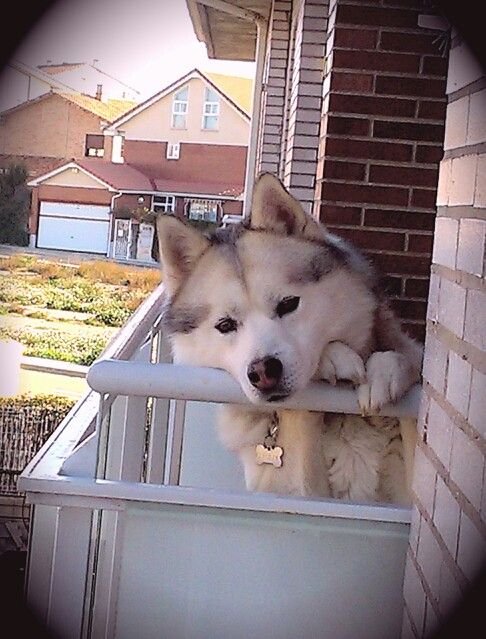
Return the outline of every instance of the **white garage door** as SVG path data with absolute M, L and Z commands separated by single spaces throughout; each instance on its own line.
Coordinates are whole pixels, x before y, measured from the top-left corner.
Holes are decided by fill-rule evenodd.
M 40 207 L 39 224 L 37 242 L 38 248 L 47 248 L 106 254 L 108 245 L 110 207 L 106 206 L 51 202 L 42 202 Z

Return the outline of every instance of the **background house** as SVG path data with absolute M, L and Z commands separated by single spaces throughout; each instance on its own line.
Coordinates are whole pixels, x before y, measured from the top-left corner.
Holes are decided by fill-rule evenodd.
M 15 59 L 9 61 L 2 70 L 0 76 L 0 112 L 14 107 L 52 91 L 81 93 L 100 99 L 117 99 L 135 101 L 139 101 L 139 92 L 126 84 L 101 70 L 96 64 L 97 60 L 92 63 L 81 62 L 73 63 L 64 62 L 56 64 L 49 61 L 44 65 L 33 67 Z
M 76 92 L 61 92 L 57 90 L 40 95 L 0 113 L 0 169 L 8 167 L 11 163 L 21 163 L 25 165 L 31 177 L 36 177 L 51 170 L 62 162 L 75 158 L 80 158 L 93 153 L 100 154 L 99 149 L 103 142 L 102 127 L 109 123 L 134 106 L 134 102 L 126 100 L 108 99 L 106 101 Z
M 195 69 L 166 88 L 103 127 L 102 133 L 86 135 L 83 156 L 73 154 L 72 160 L 42 174 L 29 183 L 34 188 L 30 223 L 31 243 L 39 247 L 100 253 L 119 259 L 151 260 L 150 251 L 155 242 L 153 220 L 155 212 L 172 213 L 196 222 L 219 223 L 224 214 L 241 214 L 249 124 L 248 110 L 251 96 L 252 80 L 220 75 L 206 75 Z

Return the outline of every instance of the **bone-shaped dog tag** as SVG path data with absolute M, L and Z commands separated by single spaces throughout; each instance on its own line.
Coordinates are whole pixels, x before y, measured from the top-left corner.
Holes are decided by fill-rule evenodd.
M 256 447 L 256 463 L 260 465 L 263 464 L 270 464 L 277 468 L 282 466 L 282 461 L 283 449 L 279 446 L 267 446 L 259 443 Z

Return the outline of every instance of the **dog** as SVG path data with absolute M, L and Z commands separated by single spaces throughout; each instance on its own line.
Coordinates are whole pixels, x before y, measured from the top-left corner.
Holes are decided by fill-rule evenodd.
M 265 173 L 255 182 L 250 222 L 219 229 L 207 236 L 174 216 L 158 216 L 157 223 L 160 259 L 168 298 L 163 313 L 163 327 L 171 342 L 174 363 L 214 367 L 226 370 L 238 381 L 251 406 L 222 405 L 218 429 L 221 442 L 240 457 L 248 490 L 308 497 L 328 497 L 356 501 L 408 504 L 416 425 L 414 420 L 371 416 L 384 405 L 400 398 L 420 377 L 422 347 L 403 332 L 382 291 L 373 268 L 361 253 L 313 219 L 274 176 Z M 362 416 L 298 411 L 273 407 L 318 378 L 329 381 L 348 380 L 357 386 Z

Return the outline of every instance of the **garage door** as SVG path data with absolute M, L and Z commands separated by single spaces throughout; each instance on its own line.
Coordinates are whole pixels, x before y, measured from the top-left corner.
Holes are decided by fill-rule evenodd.
M 110 210 L 109 206 L 88 205 L 54 202 L 42 202 L 40 207 L 39 224 L 37 242 L 38 248 L 45 248 L 107 254 L 109 228 Z

